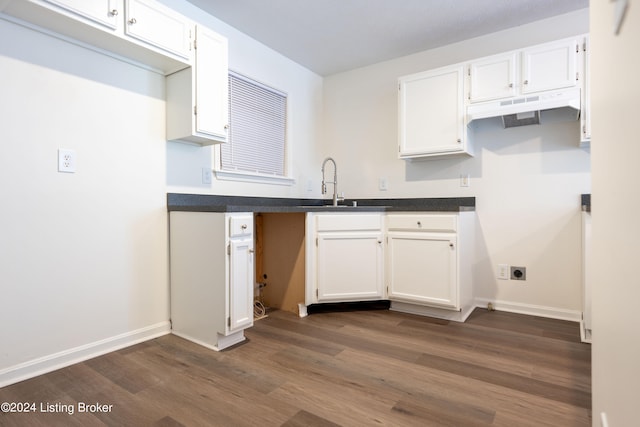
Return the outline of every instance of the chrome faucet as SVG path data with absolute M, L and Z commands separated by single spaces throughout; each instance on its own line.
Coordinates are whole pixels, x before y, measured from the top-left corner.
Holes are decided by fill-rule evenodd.
M 335 161 L 332 157 L 328 157 L 323 160 L 321 171 L 322 169 L 322 194 L 326 194 L 327 190 L 326 183 L 333 184 L 333 206 L 338 206 L 337 187 L 337 166 Z M 333 182 L 326 182 L 325 177 L 325 166 L 328 161 L 333 162 L 334 172 Z

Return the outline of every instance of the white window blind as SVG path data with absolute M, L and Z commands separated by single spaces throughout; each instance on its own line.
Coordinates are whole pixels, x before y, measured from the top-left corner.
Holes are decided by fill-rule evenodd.
M 229 76 L 229 130 L 227 143 L 221 144 L 220 161 L 222 170 L 273 176 L 285 176 L 286 146 L 286 115 L 287 99 L 286 94 L 230 71 Z

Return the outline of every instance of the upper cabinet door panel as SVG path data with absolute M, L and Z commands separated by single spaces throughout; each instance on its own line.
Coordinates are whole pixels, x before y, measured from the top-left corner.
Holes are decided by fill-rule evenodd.
M 80 16 L 100 25 L 108 28 L 114 30 L 120 27 L 120 23 L 122 22 L 123 4 L 122 0 L 96 0 L 92 1 L 82 0 L 44 0 L 50 3 L 62 7 L 68 11 Z
M 198 113 L 196 117 L 196 132 L 211 136 L 215 139 L 225 141 L 228 118 L 228 52 L 227 39 L 204 27 L 197 26 L 196 66 L 195 70 L 196 86 L 196 103 Z
M 516 53 L 510 53 L 505 55 L 494 56 L 476 61 L 472 62 L 469 67 L 469 71 L 471 84 L 470 89 L 470 102 L 479 102 L 515 96 L 517 84 L 516 73 L 516 61 L 517 57 Z
M 550 43 L 523 50 L 522 55 L 522 93 L 529 93 L 575 86 L 577 85 L 577 54 L 578 42 L 572 39 Z
M 171 10 L 152 0 L 128 0 L 127 7 L 125 33 L 129 36 L 182 58 L 189 59 L 191 55 L 191 39 L 192 25 L 185 17 Z
M 401 158 L 439 153 L 464 151 L 464 69 L 461 65 L 426 72 L 400 78 L 399 115 L 399 150 Z

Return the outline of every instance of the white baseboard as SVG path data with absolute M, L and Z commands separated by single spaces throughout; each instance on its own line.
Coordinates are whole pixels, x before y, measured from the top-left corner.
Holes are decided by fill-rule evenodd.
M 171 333 L 169 321 L 164 321 L 150 326 L 66 350 L 32 360 L 0 370 L 0 388 L 12 384 L 68 366 L 86 360 L 145 341 Z
M 552 307 L 518 303 L 506 301 L 493 300 L 482 298 L 475 298 L 475 307 L 486 308 L 490 302 L 495 310 L 517 313 L 569 321 L 580 322 L 582 318 L 582 311 L 563 309 Z

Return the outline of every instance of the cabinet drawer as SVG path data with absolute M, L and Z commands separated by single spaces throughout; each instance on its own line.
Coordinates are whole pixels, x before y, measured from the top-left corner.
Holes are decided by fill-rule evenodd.
M 416 214 L 414 215 L 388 215 L 387 220 L 388 230 L 432 231 L 443 232 L 457 232 L 457 215 L 442 215 Z
M 320 215 L 316 217 L 317 231 L 335 231 L 372 230 L 381 230 L 381 215 L 367 215 L 349 214 L 347 215 Z
M 230 217 L 230 227 L 229 234 L 230 232 L 230 237 L 246 235 L 251 235 L 253 232 L 253 215 L 241 215 L 239 216 L 234 216 Z

